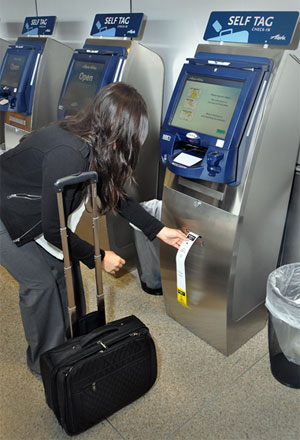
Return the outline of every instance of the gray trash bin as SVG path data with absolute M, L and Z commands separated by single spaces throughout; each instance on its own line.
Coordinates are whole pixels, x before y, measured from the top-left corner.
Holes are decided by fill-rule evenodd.
M 146 292 L 153 295 L 162 295 L 162 290 L 160 270 L 160 240 L 156 238 L 152 241 L 149 240 L 142 231 L 131 224 L 134 229 L 134 237 L 137 256 L 137 267 L 142 289 Z M 161 211 L 162 201 L 160 200 L 155 199 L 140 203 L 142 207 L 159 220 L 161 219 Z
M 268 276 L 267 286 L 266 306 L 269 311 L 268 333 L 269 347 L 270 365 L 273 376 L 281 383 L 292 388 L 300 388 L 300 263 L 294 263 L 279 267 Z

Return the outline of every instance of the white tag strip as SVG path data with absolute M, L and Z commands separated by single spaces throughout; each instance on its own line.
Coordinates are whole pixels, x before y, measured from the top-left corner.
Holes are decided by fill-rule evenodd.
M 189 240 L 182 242 L 182 243 L 176 255 L 176 265 L 177 287 L 177 299 L 183 306 L 187 307 L 186 279 L 185 268 L 185 261 L 186 257 L 192 246 L 199 236 L 200 235 L 190 232 L 186 235 Z

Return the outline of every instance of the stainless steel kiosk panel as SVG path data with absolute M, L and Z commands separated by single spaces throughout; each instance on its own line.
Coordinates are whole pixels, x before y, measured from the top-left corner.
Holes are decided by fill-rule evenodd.
M 1 87 L 0 94 L 9 101 L 6 105 L 1 106 L 1 110 L 5 112 L 5 149 L 13 148 L 24 134 L 41 127 L 57 119 L 57 104 L 66 70 L 73 52 L 71 48 L 49 37 L 19 37 L 16 43 L 8 48 L 2 64 L 0 81 Z M 19 70 L 18 75 L 12 75 L 16 65 Z
M 167 170 L 163 193 L 162 221 L 171 226 L 194 232 L 202 236 L 202 241 L 196 240 L 185 260 L 187 308 L 177 300 L 175 249 L 161 244 L 161 271 L 164 296 L 167 313 L 197 335 L 226 355 L 230 355 L 251 337 L 264 327 L 267 315 L 264 305 L 268 273 L 276 268 L 293 178 L 299 143 L 299 65 L 290 52 L 277 49 L 210 45 L 199 45 L 195 53 L 206 53 L 211 61 L 222 58 L 225 64 L 230 55 L 264 57 L 270 60 L 271 69 L 268 80 L 262 80 L 256 93 L 239 138 L 236 153 L 232 156 L 236 162 L 227 180 L 220 178 L 224 164 L 221 159 L 212 170 L 211 180 L 189 177 L 183 165 Z M 161 147 L 162 159 L 170 169 L 168 161 L 173 160 L 179 133 L 174 141 L 174 149 L 165 147 L 168 141 L 172 145 L 173 135 L 168 129 L 174 107 L 162 126 Z M 210 145 L 200 142 L 202 162 L 209 172 L 210 165 L 207 160 Z M 166 141 L 162 146 L 163 136 Z

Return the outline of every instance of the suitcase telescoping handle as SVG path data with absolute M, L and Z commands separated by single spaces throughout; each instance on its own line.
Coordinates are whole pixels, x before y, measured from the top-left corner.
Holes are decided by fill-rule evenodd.
M 98 176 L 96 172 L 97 171 L 92 171 L 88 172 L 83 172 L 64 177 L 57 180 L 54 185 L 56 189 L 56 192 L 62 192 L 65 186 L 69 186 L 73 184 L 76 184 L 88 181 L 92 184 L 98 182 Z
M 92 215 L 93 226 L 94 244 L 95 252 L 94 252 L 97 293 L 97 306 L 98 310 L 103 316 L 103 322 L 105 322 L 105 311 L 103 289 L 101 263 L 100 244 L 99 221 L 97 206 L 97 187 L 98 175 L 94 170 L 89 172 L 84 172 L 68 176 L 57 180 L 54 185 L 57 196 L 58 207 L 60 223 L 60 231 L 62 243 L 62 248 L 64 256 L 64 266 L 68 304 L 68 308 L 70 327 L 70 335 L 73 336 L 73 325 L 76 319 L 76 310 L 72 272 L 68 243 L 66 222 L 64 214 L 64 209 L 62 193 L 65 186 L 67 186 L 84 182 L 89 181 L 91 185 Z

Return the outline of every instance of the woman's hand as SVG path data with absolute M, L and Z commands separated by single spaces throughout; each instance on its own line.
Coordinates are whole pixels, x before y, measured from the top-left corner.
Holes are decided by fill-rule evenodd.
M 159 233 L 157 235 L 158 238 L 167 244 L 172 246 L 178 249 L 183 241 L 188 241 L 186 235 L 181 231 L 182 230 L 165 227 L 163 227 Z
M 121 269 L 126 262 L 125 260 L 115 253 L 116 252 L 106 250 L 105 253 L 104 259 L 102 261 L 102 268 L 107 272 L 114 275 L 115 274 Z

